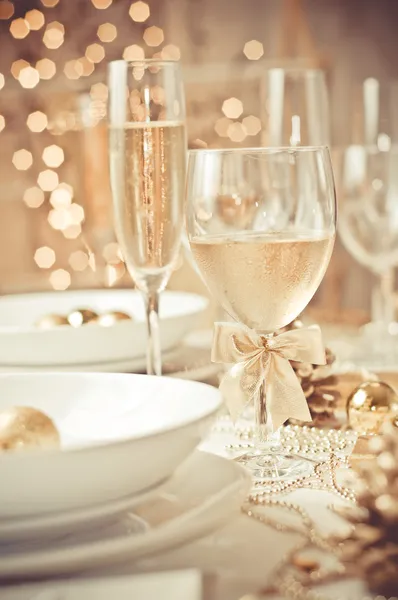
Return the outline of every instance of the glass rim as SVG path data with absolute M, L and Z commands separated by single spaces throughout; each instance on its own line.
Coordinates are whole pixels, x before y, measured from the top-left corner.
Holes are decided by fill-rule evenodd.
M 188 150 L 189 155 L 202 154 L 208 153 L 209 154 L 263 154 L 268 155 L 280 153 L 287 153 L 291 154 L 297 152 L 314 152 L 329 151 L 329 145 L 320 145 L 318 146 L 279 146 L 236 148 L 206 148 L 192 149 Z
M 129 66 L 149 65 L 166 66 L 176 65 L 180 65 L 180 60 L 168 59 L 146 58 L 141 59 L 136 59 L 132 60 L 118 59 L 111 61 L 109 61 L 108 66 L 116 64 L 125 64 Z

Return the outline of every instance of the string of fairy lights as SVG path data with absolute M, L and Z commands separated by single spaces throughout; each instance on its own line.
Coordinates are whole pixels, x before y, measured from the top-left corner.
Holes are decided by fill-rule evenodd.
M 20 197 L 27 209 L 43 216 L 47 228 L 41 236 L 47 241 L 33 249 L 32 260 L 37 269 L 46 272 L 50 286 L 56 290 L 64 290 L 72 285 L 74 276 L 88 269 L 97 270 L 99 257 L 104 264 L 104 284 L 113 285 L 125 275 L 125 268 L 117 243 L 112 239 L 106 241 L 98 253 L 93 254 L 85 242 L 86 205 L 76 190 L 78 185 L 71 176 L 71 164 L 75 159 L 70 134 L 81 135 L 81 124 L 75 110 L 56 105 L 52 97 L 54 90 L 78 94 L 81 82 L 86 80 L 90 98 L 91 125 L 98 123 L 105 117 L 108 90 L 104 80 L 104 68 L 107 60 L 122 57 L 128 61 L 150 57 L 178 60 L 182 57 L 180 47 L 166 39 L 165 32 L 157 21 L 149 2 L 137 1 L 93 0 L 77 4 L 85 7 L 80 18 L 76 12 L 72 19 L 80 19 L 80 27 L 71 27 L 71 5 L 65 0 L 41 0 L 23 14 L 18 1 L 0 0 L 0 29 L 3 47 L 7 50 L 0 55 L 0 136 L 13 128 L 13 121 L 2 108 L 2 96 L 7 90 L 21 98 L 21 90 L 37 95 L 38 102 L 26 102 L 27 112 L 21 115 L 30 141 L 12 149 L 11 162 L 15 174 L 19 172 Z M 222 102 L 213 129 L 215 136 L 239 143 L 261 131 L 261 123 L 258 117 L 245 113 L 242 100 L 236 97 L 229 97 Z M 260 60 L 264 53 L 262 42 L 249 40 L 241 50 L 248 61 Z M 71 245 L 66 255 L 57 248 L 62 246 L 59 235 Z M 126 19 L 129 23 L 131 34 L 126 35 Z M 3 40 L 7 33 L 8 38 L 5 46 Z M 127 39 L 135 43 L 124 45 Z M 21 138 L 15 135 L 17 145 Z M 72 142 L 78 144 L 76 136 Z

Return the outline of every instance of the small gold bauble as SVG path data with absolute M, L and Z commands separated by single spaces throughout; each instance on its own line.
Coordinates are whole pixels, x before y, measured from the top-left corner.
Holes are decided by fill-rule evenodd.
M 69 314 L 67 318 L 68 321 L 71 326 L 76 328 L 86 324 L 98 318 L 98 314 L 90 309 L 76 309 Z
M 50 314 L 42 317 L 36 321 L 35 326 L 41 329 L 46 329 L 46 330 L 61 326 L 69 325 L 68 319 L 62 315 Z
M 99 316 L 97 320 L 98 324 L 104 327 L 109 327 L 113 326 L 118 322 L 132 319 L 132 317 L 126 313 L 119 311 L 113 311 L 111 312 L 105 313 Z
M 349 395 L 347 402 L 347 420 L 350 427 L 362 436 L 369 436 L 379 434 L 383 424 L 387 421 L 398 417 L 398 395 L 391 386 L 384 382 L 378 381 L 369 381 L 361 384 Z
M 0 412 L 0 452 L 19 450 L 27 448 L 56 448 L 60 446 L 60 438 L 58 430 L 51 419 L 41 411 L 30 407 L 11 407 Z

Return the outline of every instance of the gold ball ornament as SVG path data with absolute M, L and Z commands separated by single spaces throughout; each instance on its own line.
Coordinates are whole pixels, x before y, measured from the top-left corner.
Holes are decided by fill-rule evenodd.
M 0 452 L 16 451 L 34 448 L 48 449 L 53 448 L 58 448 L 60 445 L 60 438 L 58 430 L 51 419 L 41 411 L 30 407 L 11 407 L 0 412 Z
M 68 321 L 67 317 L 61 315 L 53 314 L 43 316 L 36 321 L 35 326 L 40 329 L 47 330 L 52 329 L 56 327 L 62 326 L 69 325 L 69 321 Z
M 69 314 L 67 318 L 68 321 L 71 326 L 76 328 L 89 323 L 98 319 L 98 315 L 95 311 L 88 309 L 76 309 Z
M 348 425 L 361 436 L 371 436 L 379 434 L 384 423 L 398 418 L 398 396 L 394 389 L 386 383 L 381 381 L 368 381 L 359 385 L 348 397 L 346 410 Z
M 98 317 L 97 321 L 100 326 L 106 327 L 110 327 L 121 321 L 132 320 L 132 317 L 126 313 L 119 311 L 114 311 L 102 314 Z

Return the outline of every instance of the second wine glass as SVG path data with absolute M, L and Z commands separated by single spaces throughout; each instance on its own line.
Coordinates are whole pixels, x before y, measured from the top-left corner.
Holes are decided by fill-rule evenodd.
M 226 374 L 228 386 L 223 386 L 226 401 L 236 415 L 242 413 L 247 403 L 254 402 L 256 425 L 256 448 L 241 458 L 254 474 L 262 478 L 283 479 L 295 477 L 306 468 L 303 461 L 283 451 L 275 435 L 280 424 L 295 415 L 289 412 L 293 404 L 297 409 L 295 418 L 309 419 L 308 407 L 297 380 L 286 357 L 301 359 L 296 347 L 288 347 L 292 340 L 289 336 L 273 338 L 273 334 L 294 320 L 306 306 L 316 291 L 326 271 L 334 245 L 336 216 L 334 184 L 329 152 L 326 147 L 216 150 L 191 151 L 188 165 L 187 188 L 188 233 L 194 258 L 213 296 L 236 322 L 245 326 L 223 323 L 216 325 L 213 357 L 225 355 L 225 363 L 238 363 Z M 230 196 L 228 230 L 219 216 L 220 201 L 224 198 L 228 175 L 236 182 L 236 172 L 241 174 L 234 194 Z M 250 209 L 242 220 L 240 207 L 249 193 Z M 324 350 L 314 353 L 324 361 Z
M 184 217 L 183 213 L 186 152 L 185 103 L 180 67 L 177 62 L 148 59 L 134 62 L 116 61 L 109 64 L 110 177 L 114 208 L 116 234 L 129 272 L 145 299 L 148 331 L 147 374 L 161 375 L 161 359 L 159 329 L 159 295 L 166 287 L 179 251 Z

